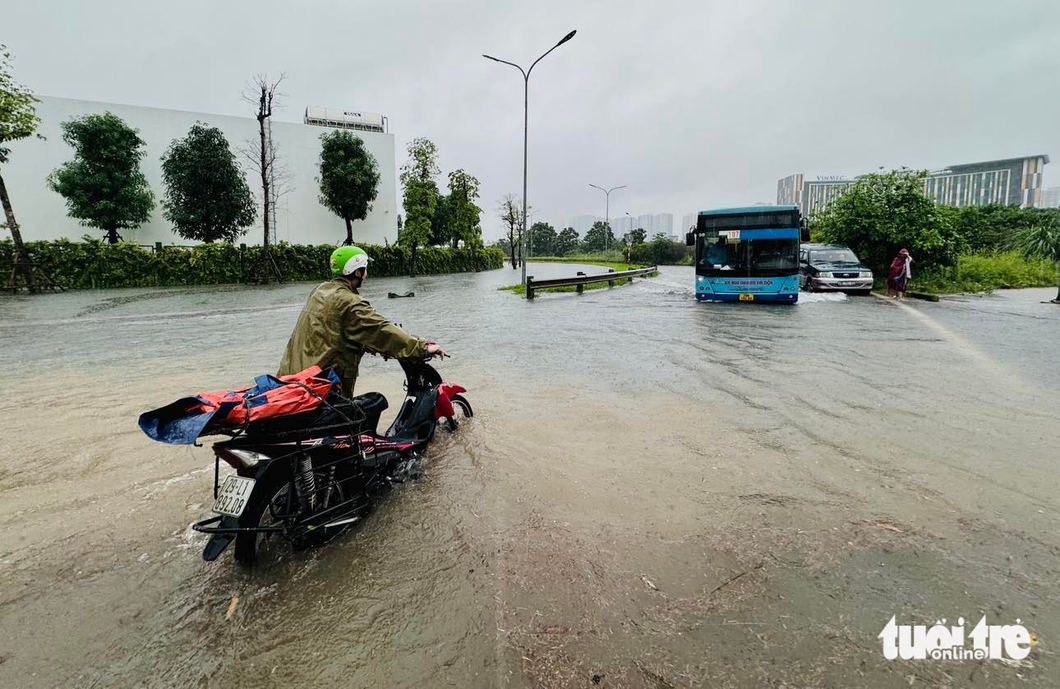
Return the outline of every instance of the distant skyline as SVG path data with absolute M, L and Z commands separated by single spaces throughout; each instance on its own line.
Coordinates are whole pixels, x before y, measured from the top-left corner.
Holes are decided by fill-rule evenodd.
M 399 166 L 408 140 L 422 135 L 437 143 L 443 173 L 462 167 L 481 179 L 484 235 L 490 240 L 502 234 L 496 208 L 504 193 L 521 194 L 523 83 L 515 69 L 482 59 L 482 52 L 527 65 L 573 28 L 579 34 L 539 63 L 530 79 L 530 204 L 553 226 L 581 213 L 603 215 L 603 198 L 587 185 L 628 185 L 611 199 L 611 217 L 644 209 L 681 216 L 704 208 L 753 204 L 775 198 L 776 180 L 797 170 L 811 175 L 852 175 L 880 168 L 930 168 L 953 161 L 986 160 L 1043 153 L 1060 156 L 1060 91 L 1047 85 L 1060 70 L 1060 3 L 1044 0 L 1009 3 L 952 0 L 869 3 L 807 0 L 683 1 L 649 4 L 538 2 L 531 13 L 521 4 L 480 0 L 458 3 L 226 2 L 147 3 L 130 0 L 55 0 L 45 3 L 4 3 L 2 40 L 13 51 L 15 78 L 43 95 L 231 115 L 251 115 L 239 94 L 254 73 L 286 74 L 279 120 L 300 122 L 305 106 L 314 105 L 383 113 L 396 137 Z M 1055 162 L 1044 169 L 1045 187 L 1060 185 Z

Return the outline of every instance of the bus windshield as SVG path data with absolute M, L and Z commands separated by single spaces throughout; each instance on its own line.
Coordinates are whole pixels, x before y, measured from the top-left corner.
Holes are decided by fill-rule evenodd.
M 746 276 L 750 277 L 791 275 L 798 271 L 798 238 L 771 238 L 735 240 L 720 235 L 715 231 L 701 237 L 699 254 L 697 262 L 697 273 L 710 276 Z

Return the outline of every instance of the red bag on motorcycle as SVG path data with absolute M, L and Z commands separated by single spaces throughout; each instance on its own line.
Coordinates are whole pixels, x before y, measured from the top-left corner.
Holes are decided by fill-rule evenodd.
M 262 419 L 311 411 L 318 408 L 331 391 L 340 389 L 339 377 L 331 370 L 323 371 L 317 365 L 298 373 L 281 377 L 263 375 L 256 378 L 253 387 L 215 392 L 201 392 L 191 397 L 182 398 L 168 405 L 142 414 L 139 419 L 139 426 L 151 439 L 172 444 L 192 444 L 204 431 L 221 428 L 235 429 Z

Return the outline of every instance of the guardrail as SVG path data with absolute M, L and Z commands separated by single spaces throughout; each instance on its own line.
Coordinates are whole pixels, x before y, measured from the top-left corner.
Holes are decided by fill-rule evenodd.
M 534 280 L 532 275 L 527 275 L 526 288 L 526 298 L 530 300 L 534 299 L 537 290 L 555 287 L 562 287 L 575 286 L 579 294 L 583 293 L 585 285 L 595 283 L 608 282 L 610 287 L 614 287 L 615 281 L 624 278 L 646 277 L 658 270 L 657 265 L 652 267 L 615 272 L 612 268 L 609 272 L 587 275 L 579 270 L 575 277 L 538 280 Z

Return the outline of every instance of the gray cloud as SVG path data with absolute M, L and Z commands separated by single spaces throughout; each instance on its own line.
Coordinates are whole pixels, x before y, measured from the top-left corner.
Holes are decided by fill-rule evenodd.
M 165 3 L 121 1 L 20 3 L 5 0 L 2 38 L 16 54 L 17 77 L 41 94 L 230 114 L 246 114 L 238 92 L 254 72 L 287 73 L 285 119 L 298 121 L 306 104 L 349 107 L 386 113 L 400 149 L 414 136 L 426 136 L 438 143 L 443 171 L 463 167 L 481 178 L 487 237 L 501 234 L 493 209 L 502 193 L 521 191 L 522 81 L 514 69 L 482 59 L 481 52 L 527 64 L 574 27 L 579 35 L 540 63 L 531 78 L 530 202 L 541 218 L 560 225 L 569 215 L 603 212 L 603 198 L 587 184 L 630 185 L 612 196 L 612 213 L 687 212 L 703 208 L 774 200 L 776 179 L 792 172 L 853 174 L 885 166 L 933 167 L 990 158 L 1060 151 L 1054 116 L 1060 106 L 1054 75 L 1060 73 L 1060 4 L 1053 2 L 773 2 L 465 2 L 202 2 Z M 1048 166 L 1046 185 L 1060 183 Z

